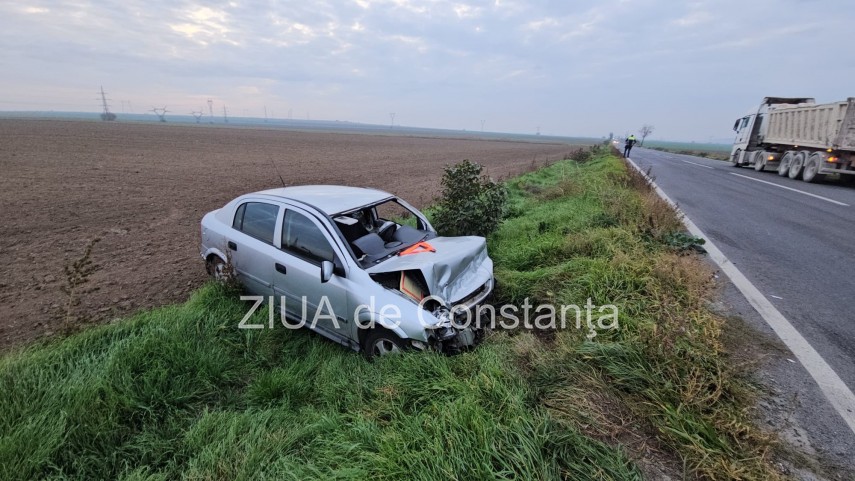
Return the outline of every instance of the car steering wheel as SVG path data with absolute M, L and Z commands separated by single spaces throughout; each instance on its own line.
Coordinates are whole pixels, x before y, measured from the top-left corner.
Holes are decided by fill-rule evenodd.
M 393 235 L 396 229 L 397 225 L 395 222 L 389 221 L 385 221 L 380 227 L 377 231 L 377 233 L 383 240 L 387 242 L 391 240 L 391 235 Z

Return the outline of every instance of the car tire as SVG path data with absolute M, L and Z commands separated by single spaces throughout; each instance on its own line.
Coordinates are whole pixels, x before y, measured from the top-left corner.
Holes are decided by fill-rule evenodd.
M 206 262 L 206 269 L 211 278 L 217 281 L 225 281 L 225 272 L 226 264 L 219 256 L 215 255 L 210 255 Z
M 398 335 L 388 330 L 380 328 L 375 328 L 368 333 L 363 343 L 363 353 L 367 360 L 371 360 L 388 355 L 404 352 L 407 348 L 405 341 L 401 339 Z

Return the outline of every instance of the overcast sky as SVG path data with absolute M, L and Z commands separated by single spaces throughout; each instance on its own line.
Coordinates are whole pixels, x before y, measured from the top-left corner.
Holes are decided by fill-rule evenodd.
M 766 96 L 814 96 L 820 103 L 855 96 L 855 56 L 851 44 L 855 5 L 851 0 L 727 0 L 684 2 L 657 0 L 539 1 L 305 0 L 301 1 L 65 0 L 3 0 L 0 5 L 0 110 L 99 111 L 96 93 L 103 84 L 115 112 L 141 113 L 157 105 L 183 115 L 206 107 L 209 97 L 219 115 L 225 104 L 232 116 L 263 116 L 265 105 L 272 116 L 387 124 L 393 111 L 396 125 L 476 130 L 494 131 L 594 136 L 635 131 L 645 122 L 656 126 L 652 138 L 702 141 L 731 138 L 731 123 Z

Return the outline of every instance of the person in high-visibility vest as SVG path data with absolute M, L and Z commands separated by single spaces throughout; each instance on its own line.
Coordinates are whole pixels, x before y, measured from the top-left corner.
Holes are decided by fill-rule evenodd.
M 637 141 L 636 137 L 632 133 L 630 136 L 626 138 L 625 144 L 624 157 L 629 157 L 630 153 L 631 150 L 633 146 Z

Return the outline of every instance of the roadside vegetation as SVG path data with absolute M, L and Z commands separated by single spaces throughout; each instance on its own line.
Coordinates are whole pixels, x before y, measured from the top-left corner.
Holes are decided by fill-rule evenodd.
M 497 230 L 506 215 L 507 191 L 504 185 L 493 180 L 482 173 L 482 166 L 467 159 L 457 164 L 446 167 L 442 181 L 442 189 L 439 203 L 431 213 L 438 233 L 445 236 L 475 235 L 488 237 Z
M 620 328 L 600 331 L 592 338 L 585 324 L 552 331 L 520 329 L 493 333 L 477 350 L 453 357 L 429 353 L 412 353 L 366 362 L 361 356 L 302 330 L 239 330 L 235 327 L 249 307 L 232 289 L 209 283 L 181 305 L 151 310 L 126 319 L 4 355 L 0 369 L 0 479 L 113 479 L 136 480 L 207 479 L 515 479 L 628 480 L 671 476 L 706 479 L 777 479 L 768 459 L 769 440 L 748 422 L 751 393 L 729 362 L 720 340 L 722 322 L 704 308 L 712 273 L 692 249 L 672 240 L 681 227 L 672 210 L 655 196 L 641 176 L 631 173 L 617 156 L 603 148 L 590 150 L 507 182 L 508 217 L 488 241 L 498 280 L 496 302 L 532 303 L 616 305 Z M 254 323 L 267 324 L 267 310 L 255 314 Z

